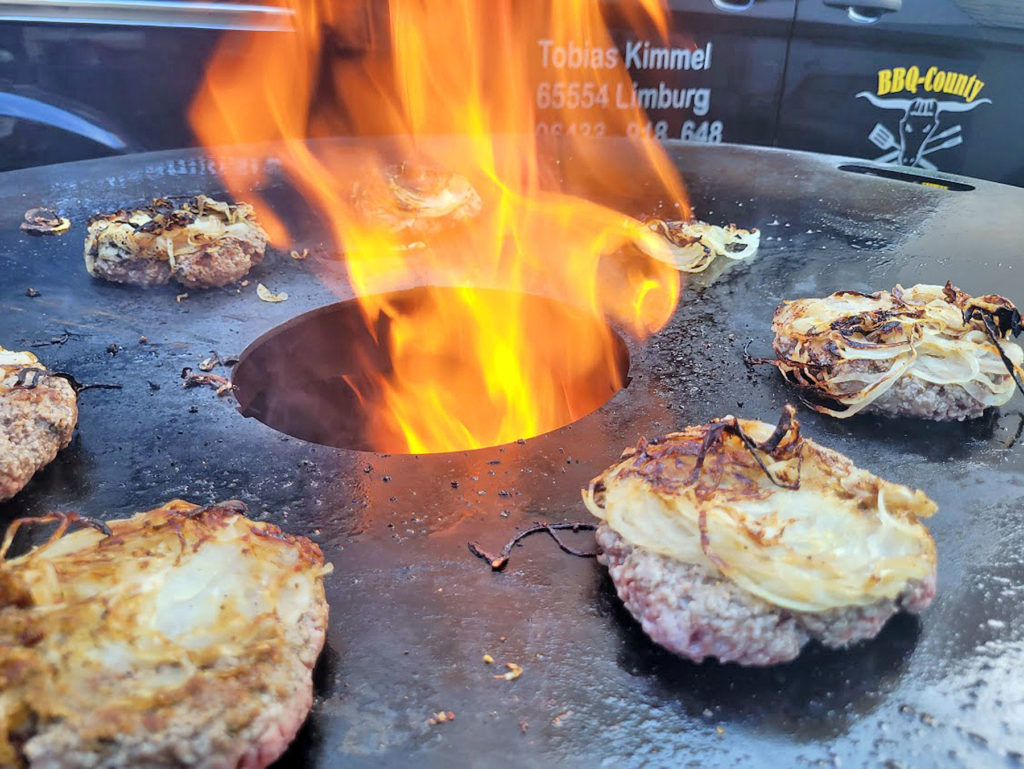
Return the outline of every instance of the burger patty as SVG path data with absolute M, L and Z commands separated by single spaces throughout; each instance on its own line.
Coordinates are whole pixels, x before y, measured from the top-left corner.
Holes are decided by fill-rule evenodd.
M 76 724 L 61 723 L 47 727 L 31 737 L 22 749 L 29 769 L 86 769 L 126 767 L 212 769 L 264 769 L 283 754 L 303 724 L 313 704 L 310 674 L 323 643 L 326 621 L 323 610 L 303 614 L 284 640 L 285 648 L 298 651 L 290 663 L 275 673 L 279 680 L 268 682 L 261 680 L 265 672 L 257 671 L 238 687 L 218 686 L 206 682 L 192 688 L 190 701 L 177 708 L 173 718 L 154 716 L 152 723 L 160 729 L 130 729 L 104 742 L 91 739 Z
M 313 705 L 312 671 L 325 639 L 328 612 L 322 581 L 329 569 L 315 543 L 245 517 L 245 505 L 234 500 L 202 508 L 174 500 L 157 509 L 105 524 L 60 514 L 55 538 L 23 556 L 0 561 L 0 765 L 36 769 L 90 769 L 124 767 L 187 767 L 205 769 L 262 769 L 277 759 L 291 742 Z M 90 526 L 62 536 L 69 523 Z
M 976 399 L 961 386 L 956 384 L 939 384 L 905 374 L 896 380 L 889 389 L 863 409 L 863 413 L 875 413 L 889 416 L 919 418 L 944 421 L 959 421 L 981 417 L 987 406 Z M 857 371 L 869 374 L 882 372 L 892 365 L 892 361 L 876 360 L 853 360 L 838 362 L 824 372 L 830 378 L 841 372 Z M 776 340 L 777 349 L 783 356 L 791 354 L 796 346 L 796 340 L 780 332 Z M 845 384 L 846 391 L 854 392 L 858 389 L 856 381 Z
M 148 287 L 167 283 L 173 278 L 187 288 L 198 289 L 222 286 L 238 281 L 263 259 L 268 237 L 256 220 L 251 206 L 244 203 L 234 205 L 199 195 L 176 206 L 167 200 L 157 199 L 151 205 L 136 209 L 127 209 L 91 218 L 84 250 L 86 267 L 91 276 L 111 281 Z
M 47 375 L 34 356 L 30 356 L 32 363 L 24 368 L 0 366 L 0 501 L 13 497 L 25 486 L 36 472 L 53 460 L 58 452 L 70 443 L 78 417 L 76 392 L 65 378 Z M 0 349 L 0 365 L 11 352 Z M 26 372 L 23 377 L 25 384 L 18 384 L 19 371 Z M 18 356 L 28 356 L 28 353 L 12 353 Z
M 698 662 L 710 657 L 746 665 L 769 665 L 793 660 L 807 642 L 813 638 L 831 648 L 842 648 L 877 635 L 888 619 L 902 609 L 915 613 L 923 611 L 933 600 L 936 588 L 934 572 L 930 578 L 913 582 L 894 600 L 881 600 L 867 605 L 817 612 L 794 612 L 783 609 L 757 597 L 699 565 L 683 563 L 639 547 L 632 546 L 604 522 L 597 528 L 598 561 L 607 567 L 620 599 L 650 638 L 667 649 Z
M 915 377 L 903 376 L 896 381 L 891 388 L 874 401 L 865 409 L 866 413 L 878 413 L 888 415 L 946 421 L 961 421 L 982 416 L 986 406 L 974 398 L 961 386 L 954 384 L 937 384 Z
M 863 412 L 947 421 L 980 417 L 987 407 L 1002 406 L 1012 397 L 1015 387 L 1024 393 L 1024 350 L 1011 339 L 1022 331 L 1019 311 L 1009 300 L 997 295 L 972 297 L 949 283 L 943 286 L 921 284 L 868 294 L 845 290 L 820 298 L 806 298 L 782 302 L 773 314 L 774 347 L 778 369 L 786 380 L 802 390 L 808 406 L 841 419 Z

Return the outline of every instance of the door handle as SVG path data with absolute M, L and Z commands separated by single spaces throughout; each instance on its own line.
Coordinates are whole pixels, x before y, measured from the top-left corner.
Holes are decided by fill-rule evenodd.
M 823 0 L 826 6 L 845 9 L 851 21 L 862 23 L 876 23 L 885 13 L 894 13 L 900 11 L 902 7 L 902 0 L 851 0 Z
M 754 4 L 755 0 L 712 0 L 713 5 L 720 10 L 728 12 L 742 12 L 751 8 Z

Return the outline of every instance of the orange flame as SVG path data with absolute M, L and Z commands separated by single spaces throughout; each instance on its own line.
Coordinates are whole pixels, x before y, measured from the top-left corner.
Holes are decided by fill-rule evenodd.
M 576 399 L 568 393 L 586 379 L 606 398 L 623 384 L 613 334 L 604 317 L 642 337 L 665 325 L 679 297 L 679 275 L 671 268 L 627 250 L 639 223 L 633 218 L 658 204 L 678 207 L 681 219 L 691 214 L 677 172 L 657 142 L 635 128 L 647 122 L 637 107 L 620 107 L 612 101 L 633 87 L 595 0 L 451 0 L 442 7 L 427 0 L 351 1 L 278 0 L 295 14 L 293 33 L 243 33 L 225 38 L 190 111 L 194 129 L 215 158 L 230 153 L 229 144 L 272 141 L 291 180 L 330 222 L 352 288 L 372 329 L 386 317 L 391 366 L 372 393 L 358 393 L 384 432 L 400 433 L 411 452 L 446 451 L 500 444 L 554 429 L 595 408 L 593 398 Z M 458 181 L 461 174 L 479 194 L 478 212 L 464 216 L 415 217 L 405 230 L 393 220 L 416 209 L 415 202 L 385 203 L 397 184 L 408 192 L 442 193 L 435 202 L 444 212 Z M 395 305 L 387 291 L 413 285 L 456 286 L 410 312 Z M 237 198 L 250 199 L 260 182 L 250 169 L 225 163 L 225 180 Z M 529 317 L 537 307 L 523 298 L 530 293 L 555 298 L 586 312 L 550 318 Z M 253 201 L 276 246 L 290 242 L 286 226 L 263 200 Z M 667 20 L 655 0 L 643 0 L 641 22 L 666 34 Z M 388 11 L 388 35 L 373 39 L 373 13 Z M 341 135 L 363 137 L 360 141 L 316 142 L 309 139 Z

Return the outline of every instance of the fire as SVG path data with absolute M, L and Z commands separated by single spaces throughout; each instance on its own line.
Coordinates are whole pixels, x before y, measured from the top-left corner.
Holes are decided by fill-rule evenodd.
M 555 429 L 594 409 L 593 397 L 580 400 L 571 393 L 585 380 L 607 397 L 623 385 L 611 322 L 642 338 L 664 325 L 674 310 L 680 289 L 678 272 L 629 248 L 641 225 L 634 217 L 666 205 L 676 219 L 691 215 L 680 180 L 659 144 L 641 129 L 647 122 L 641 111 L 608 107 L 609 94 L 632 85 L 619 57 L 600 56 L 615 46 L 596 0 L 452 0 L 442 9 L 427 0 L 278 1 L 294 13 L 294 33 L 231 33 L 216 54 L 190 112 L 194 129 L 214 158 L 229 156 L 233 144 L 271 141 L 289 179 L 328 221 L 365 319 L 389 353 L 389 364 L 370 392 L 358 393 L 383 432 L 403 434 L 409 452 L 451 451 L 499 444 Z M 265 201 L 252 199 L 262 180 L 238 164 L 224 163 L 224 179 L 238 199 L 252 200 L 275 245 L 289 247 L 293 235 Z M 628 23 L 665 35 L 668 22 L 656 2 L 645 0 Z M 557 67 L 541 52 L 587 48 L 603 66 Z M 434 300 L 400 308 L 387 292 L 411 286 L 444 286 Z M 529 293 L 552 297 L 582 312 L 550 318 L 538 317 Z M 387 34 L 373 35 L 375 14 L 387 9 Z M 344 47 L 370 41 L 369 50 L 353 55 Z M 341 134 L 357 140 L 316 141 Z M 395 224 L 403 216 L 413 219 L 408 228 Z

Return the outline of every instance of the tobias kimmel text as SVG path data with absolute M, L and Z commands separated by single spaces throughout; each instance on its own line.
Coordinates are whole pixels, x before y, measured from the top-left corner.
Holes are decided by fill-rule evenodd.
M 537 124 L 538 133 L 582 133 L 586 135 L 602 135 L 606 131 L 602 114 L 610 110 L 632 110 L 638 107 L 652 115 L 647 122 L 630 122 L 628 133 L 633 136 L 650 135 L 660 139 L 677 138 L 687 141 L 720 142 L 724 140 L 724 126 L 721 120 L 695 120 L 686 118 L 706 118 L 711 110 L 711 87 L 699 83 L 708 79 L 695 73 L 709 71 L 712 64 L 713 42 L 686 48 L 653 45 L 648 41 L 626 41 L 621 49 L 614 46 L 593 46 L 587 41 L 573 41 L 557 44 L 551 39 L 541 39 L 537 41 L 542 78 L 536 88 L 536 108 L 541 111 L 558 111 L 557 119 L 541 119 Z M 587 73 L 617 68 L 622 66 L 639 79 L 630 84 L 616 83 L 612 89 L 599 81 L 590 82 Z M 693 72 L 681 80 L 675 72 Z M 655 73 L 653 82 L 640 73 Z

